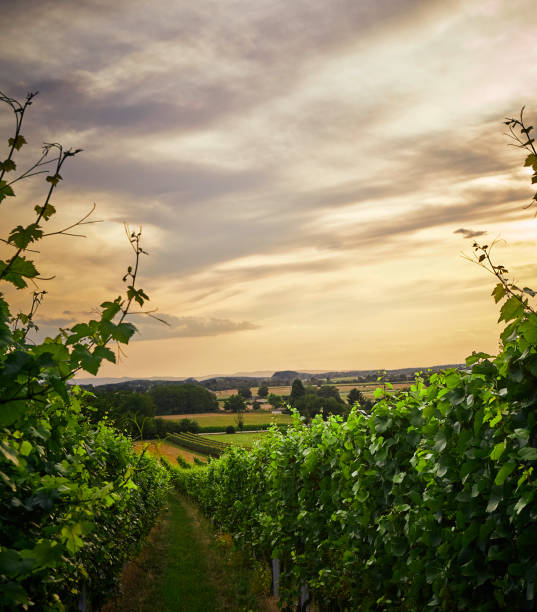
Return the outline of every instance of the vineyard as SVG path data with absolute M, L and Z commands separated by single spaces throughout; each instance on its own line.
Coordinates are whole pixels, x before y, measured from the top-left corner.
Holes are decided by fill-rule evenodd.
M 87 217 L 63 230 L 46 232 L 64 165 L 80 151 L 45 144 L 40 160 L 19 174 L 14 160 L 26 142 L 20 127 L 35 94 L 20 102 L 0 94 L 16 118 L 6 160 L 0 163 L 0 203 L 15 196 L 12 184 L 45 172 L 46 191 L 29 226 L 18 225 L 1 239 L 8 254 L 0 265 L 0 377 L 0 610 L 100 610 L 106 599 L 118 593 L 119 576 L 160 517 L 159 548 L 167 554 L 166 583 L 173 586 L 172 609 L 192 599 L 192 609 L 214 609 L 216 586 L 198 577 L 209 575 L 204 557 L 213 554 L 191 502 L 198 504 L 228 546 L 232 539 L 237 546 L 233 555 L 220 551 L 221 558 L 246 560 L 265 582 L 271 566 L 280 608 L 331 611 L 442 610 L 487 611 L 537 609 L 537 316 L 534 302 L 537 292 L 509 281 L 506 268 L 493 262 L 490 246 L 474 244 L 474 260 L 497 279 L 492 294 L 504 325 L 498 355 L 472 352 L 464 367 L 417 377 L 408 388 L 378 387 L 373 408 L 365 410 L 365 397 L 341 414 L 328 410 L 307 416 L 251 414 L 252 426 L 265 427 L 269 418 L 274 426 L 257 441 L 250 431 L 251 448 L 187 432 L 167 434 L 168 449 L 140 442 L 136 450 L 132 440 L 110 425 L 109 417 L 93 419 L 92 394 L 68 383 L 78 371 L 96 375 L 103 361 L 116 362 L 116 352 L 109 347 L 127 344 L 137 329 L 126 318 L 150 299 L 138 285 L 141 233 L 127 233 L 135 257 L 125 273 L 123 295 L 102 303 L 91 320 L 64 329 L 40 342 L 34 318 L 46 291 L 29 293 L 29 312 L 12 313 L 6 297 L 42 278 L 28 254 L 46 235 L 72 235 L 67 231 L 85 224 Z M 537 152 L 522 120 L 507 120 L 508 129 L 520 131 L 530 151 L 525 163 L 537 184 Z M 213 459 L 194 467 L 173 452 L 177 446 Z M 218 414 L 207 415 L 206 428 L 218 428 L 236 416 Z M 219 570 L 222 581 L 234 579 L 227 566 Z M 143 427 L 134 416 L 130 419 L 143 439 Z M 243 603 L 220 609 L 252 609 Z
M 196 434 L 188 433 L 181 433 L 177 434 L 169 434 L 166 439 L 166 440 L 184 448 L 212 457 L 220 457 L 230 446 L 228 443 L 212 440 Z
M 347 419 L 317 415 L 308 426 L 297 413 L 285 434 L 274 431 L 251 450 L 234 447 L 204 467 L 175 471 L 172 477 L 177 488 L 195 500 L 219 528 L 232 534 L 239 547 L 272 564 L 278 577 L 280 605 L 303 610 L 313 601 L 322 610 L 463 610 L 484 612 L 504 609 L 535 610 L 537 573 L 537 313 L 531 302 L 537 292 L 527 287 L 520 288 L 508 279 L 506 268 L 493 262 L 490 245 L 473 244 L 475 262 L 497 278 L 492 297 L 501 306 L 499 321 L 505 323 L 497 356 L 475 351 L 466 359 L 466 367 L 432 374 L 427 384 L 418 376 L 408 391 L 376 390 L 377 403 L 369 415 L 356 404 Z M 533 171 L 532 183 L 537 183 L 537 152 L 521 117 L 506 122 L 515 140 L 529 152 L 524 165 Z

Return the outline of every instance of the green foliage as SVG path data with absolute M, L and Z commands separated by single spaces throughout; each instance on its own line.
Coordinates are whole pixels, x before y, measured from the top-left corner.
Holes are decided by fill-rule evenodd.
M 0 609 L 9 611 L 18 609 L 57 610 L 76 609 L 83 589 L 94 607 L 114 587 L 117 576 L 126 558 L 135 551 L 141 537 L 148 531 L 166 495 L 168 476 L 155 460 L 135 453 L 129 440 L 102 422 L 90 422 L 82 405 L 87 399 L 78 387 L 71 387 L 66 383 L 78 371 L 97 372 L 103 360 L 115 361 L 115 354 L 108 346 L 113 342 L 126 343 L 135 331 L 134 326 L 124 320 L 130 312 L 131 301 L 128 296 L 103 303 L 96 319 L 77 325 L 39 343 L 27 339 L 37 328 L 33 319 L 46 291 L 33 292 L 29 313 L 12 314 L 4 294 L 0 294 L 0 519 L 2 526 L 0 537 Z M 46 224 L 56 211 L 49 201 L 61 178 L 59 171 L 67 159 L 78 153 L 55 144 L 45 145 L 43 155 L 37 163 L 8 182 L 5 176 L 18 168 L 13 157 L 27 142 L 20 132 L 24 115 L 34 96 L 30 93 L 23 104 L 0 93 L 0 100 L 10 106 L 15 116 L 15 133 L 8 141 L 9 152 L 0 169 L 0 200 L 15 196 L 12 185 L 29 175 L 40 174 L 43 166 L 52 164 L 53 174 L 49 175 L 45 199 L 34 208 L 35 220 L 29 225 L 18 225 L 3 238 L 9 255 L 0 262 L 0 282 L 24 291 L 30 279 L 38 279 L 40 273 L 28 256 L 28 247 L 52 234 L 62 234 L 66 231 L 46 232 Z M 140 234 L 132 233 L 130 239 L 138 264 Z
M 267 398 L 269 403 L 271 404 L 274 409 L 276 409 L 282 406 L 283 402 L 283 398 L 279 395 L 272 393 L 270 393 Z
M 296 401 L 300 398 L 304 396 L 306 392 L 303 384 L 300 379 L 295 379 L 292 384 L 291 390 L 289 398 L 289 402 L 293 407 Z
M 269 392 L 269 388 L 266 384 L 262 384 L 258 389 L 257 395 L 262 398 L 266 398 L 268 396 Z
M 327 418 L 330 415 L 337 415 L 346 416 L 349 410 L 348 406 L 344 403 L 339 394 L 337 387 L 330 385 L 323 385 L 318 389 L 308 387 L 303 395 L 297 397 L 294 401 L 294 406 L 303 417 L 309 422 L 317 415 L 322 415 Z
M 218 402 L 214 393 L 199 385 L 189 384 L 163 385 L 157 385 L 150 389 L 149 394 L 152 398 L 156 406 L 156 414 L 160 415 L 171 414 L 184 414 L 206 412 L 213 412 L 218 410 Z
M 236 413 L 241 413 L 245 411 L 246 406 L 244 397 L 238 394 L 235 394 L 228 397 L 224 400 L 224 409 L 228 411 Z
M 179 454 L 176 459 L 177 462 L 180 467 L 184 469 L 190 469 L 191 467 L 190 463 L 182 456 L 184 455 Z
M 350 406 L 355 406 L 353 405 L 358 404 L 361 409 L 367 412 L 370 412 L 374 404 L 374 402 L 368 398 L 357 388 L 352 388 L 347 397 L 347 401 Z
M 98 422 L 107 416 L 113 426 L 130 435 L 135 437 L 139 435 L 137 425 L 144 423 L 143 434 L 148 428 L 147 418 L 151 422 L 156 410 L 155 403 L 150 395 L 128 390 L 121 390 L 113 392 L 100 392 L 97 387 L 93 395 L 86 401 L 91 408 L 87 414 L 93 422 Z M 153 430 L 157 428 L 152 426 Z
M 251 399 L 252 395 L 252 393 L 250 387 L 246 385 L 243 385 L 238 388 L 238 395 L 247 400 L 247 399 Z

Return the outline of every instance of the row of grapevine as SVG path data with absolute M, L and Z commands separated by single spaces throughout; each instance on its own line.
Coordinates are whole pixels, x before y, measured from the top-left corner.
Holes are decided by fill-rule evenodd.
M 67 405 L 57 398 L 49 405 L 36 408 L 17 421 L 15 430 L 2 432 L 0 466 L 2 481 L 0 488 L 0 517 L 2 525 L 0 540 L 0 610 L 14 610 L 32 605 L 38 610 L 75 609 L 83 600 L 90 609 L 113 592 L 125 560 L 136 551 L 140 541 L 149 531 L 167 495 L 169 478 L 165 470 L 147 454 L 140 457 L 135 453 L 129 440 L 102 423 L 96 426 L 90 426 L 80 407 L 77 396 L 73 395 Z
M 169 434 L 166 439 L 171 442 L 190 450 L 212 457 L 220 457 L 224 451 L 231 446 L 227 443 L 221 442 L 217 440 L 212 440 L 208 438 L 195 434 L 184 432 L 185 433 Z
M 19 150 L 28 143 L 21 132 L 24 115 L 36 96 L 30 92 L 23 103 L 0 93 L 0 103 L 4 103 L 14 112 L 14 130 L 0 161 L 0 204 L 8 197 L 10 201 L 8 223 L 13 217 L 15 190 L 21 180 L 33 177 L 46 188 L 42 199 L 32 187 L 33 214 L 27 200 L 18 219 L 28 226 L 18 224 L 9 233 L 9 224 L 1 222 L 3 247 L 0 260 L 0 610 L 97 610 L 114 589 L 125 560 L 136 552 L 142 537 L 149 531 L 166 497 L 169 480 L 166 470 L 146 454 L 137 455 L 130 441 L 103 421 L 91 424 L 91 401 L 77 388 L 66 384 L 78 371 L 96 375 L 103 360 L 116 361 L 112 343 L 127 344 L 136 328 L 125 320 L 135 303 L 142 306 L 148 295 L 135 282 L 141 250 L 139 232 L 128 236 L 136 258 L 123 280 L 127 283 L 125 295 L 103 303 L 96 318 L 59 331 L 41 342 L 36 335 L 36 313 L 47 292 L 36 289 L 49 274 L 41 275 L 30 256 L 50 232 L 47 223 L 56 213 L 56 189 L 62 180 L 63 165 L 80 151 L 67 150 L 58 144 L 45 144 L 37 162 L 26 166 L 30 156 L 17 157 Z M 12 311 L 13 304 L 30 304 L 27 312 Z M 28 290 L 31 283 L 30 294 L 15 297 L 14 292 Z M 86 221 L 87 216 L 67 229 L 71 229 Z M 51 232 L 60 236 L 65 230 Z
M 285 435 L 274 432 L 264 443 L 250 451 L 234 448 L 206 467 L 180 472 L 175 481 L 179 488 L 197 500 L 214 522 L 259 556 L 281 559 L 280 592 L 284 603 L 296 602 L 301 585 L 306 585 L 322 609 L 398 610 L 457 610 L 536 609 L 535 586 L 537 579 L 537 316 L 523 296 L 495 288 L 497 302 L 507 296 L 500 317 L 509 323 L 502 336 L 503 347 L 498 357 L 473 353 L 464 371 L 452 370 L 432 375 L 428 387 L 418 378 L 409 391 L 381 398 L 369 417 L 355 409 L 344 423 L 339 417 L 317 418 L 307 427 L 297 418 Z

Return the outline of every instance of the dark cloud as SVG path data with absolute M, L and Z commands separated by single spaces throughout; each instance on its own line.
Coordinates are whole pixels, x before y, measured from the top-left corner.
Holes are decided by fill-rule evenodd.
M 171 315 L 158 315 L 158 318 L 164 320 L 166 324 L 150 316 L 138 317 L 134 322 L 139 332 L 134 336 L 133 340 L 151 340 L 184 337 L 195 337 L 216 336 L 250 330 L 258 329 L 259 325 L 246 321 L 237 322 L 226 319 L 207 317 L 179 317 Z
M 147 161 L 121 158 L 112 158 L 105 156 L 82 157 L 69 165 L 62 174 L 64 179 L 80 189 L 114 192 L 132 197 L 137 206 L 149 197 L 160 199 L 164 208 L 168 207 L 176 216 L 179 208 L 187 208 L 200 202 L 232 195 L 239 195 L 245 191 L 252 191 L 254 187 L 263 188 L 270 179 L 270 174 L 262 169 L 254 170 L 232 171 L 202 163 L 161 161 L 157 163 L 148 156 Z M 143 222 L 147 218 L 142 206 L 137 212 L 139 221 Z M 161 220 L 163 227 L 169 226 L 170 218 L 165 218 Z M 125 209 L 131 208 L 133 200 L 125 200 Z M 153 223 L 158 224 L 158 220 L 150 213 Z
M 463 237 L 468 239 L 477 237 L 482 236 L 487 234 L 487 232 L 482 230 L 480 231 L 471 230 L 471 229 L 460 228 L 454 231 L 455 234 L 462 234 Z
M 36 324 L 40 327 L 45 325 L 54 327 L 57 329 L 61 327 L 65 328 L 71 325 L 75 322 L 75 319 L 71 317 L 59 317 L 55 318 L 41 318 L 36 320 Z

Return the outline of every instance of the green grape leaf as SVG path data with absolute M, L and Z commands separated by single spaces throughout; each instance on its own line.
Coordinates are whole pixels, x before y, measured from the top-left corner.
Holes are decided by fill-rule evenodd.
M 506 444 L 505 439 L 504 441 L 495 445 L 491 453 L 490 454 L 490 458 L 493 460 L 498 460 L 501 456 L 505 450 L 506 446 Z
M 113 363 L 116 363 L 116 357 L 113 351 L 107 347 L 103 346 L 98 346 L 93 350 L 93 355 L 101 360 L 105 359 Z
M 1 168 L 6 172 L 14 171 L 16 169 L 16 165 L 14 161 L 10 159 L 6 159 L 4 162 L 0 163 L 0 168 Z
M 37 223 L 33 223 L 25 227 L 19 225 L 11 231 L 9 238 L 9 242 L 15 245 L 17 248 L 24 249 L 32 242 L 34 242 L 42 238 L 43 234 Z
M 86 346 L 80 344 L 76 344 L 71 355 L 71 364 L 74 370 L 79 367 L 88 372 L 94 375 L 96 375 L 102 360 L 99 356 L 93 355 Z
M 43 206 L 35 205 L 34 209 L 37 214 L 42 216 L 42 218 L 48 221 L 52 215 L 56 213 L 56 208 L 52 204 L 48 203 Z
M 15 138 L 11 137 L 8 139 L 8 143 L 10 147 L 14 147 L 17 151 L 21 149 L 23 145 L 27 143 L 26 139 L 21 135 L 20 134 Z
M 117 341 L 124 344 L 128 343 L 130 339 L 137 331 L 135 326 L 131 323 L 121 323 L 116 326 L 114 331 L 112 334 L 112 338 Z
M 111 321 L 116 315 L 120 310 L 120 298 L 118 298 L 113 302 L 105 302 L 101 304 L 101 308 L 103 308 L 101 315 L 101 319 L 107 321 Z
M 494 289 L 491 295 L 494 297 L 495 303 L 497 303 L 505 296 L 507 292 L 505 287 L 503 283 L 498 283 Z
M 524 305 L 516 296 L 511 296 L 503 305 L 500 312 L 500 316 L 498 322 L 504 321 L 508 322 L 519 317 L 523 314 L 524 310 Z
M 502 466 L 502 467 L 497 474 L 494 483 L 499 486 L 503 484 L 509 475 L 516 469 L 517 465 L 515 461 L 510 461 Z
M 59 174 L 57 172 L 55 175 L 51 175 L 46 177 L 46 181 L 50 183 L 54 186 L 56 186 L 62 178 L 63 177 Z
M 525 160 L 524 167 L 532 167 L 534 171 L 536 171 L 537 173 L 537 155 L 536 155 L 532 153 L 527 156 Z
M 537 460 L 537 448 L 531 447 L 524 447 L 518 451 L 518 456 L 523 460 L 530 461 Z
M 12 188 L 8 185 L 6 181 L 2 180 L 0 180 L 0 202 L 4 200 L 7 196 L 11 197 L 15 196 L 15 194 Z
M 9 282 L 10 282 L 18 288 L 23 288 L 27 286 L 27 284 L 23 278 L 34 278 L 39 275 L 32 261 L 28 260 L 21 256 L 18 256 L 8 268 L 8 262 L 4 261 L 0 261 L 0 277 Z

